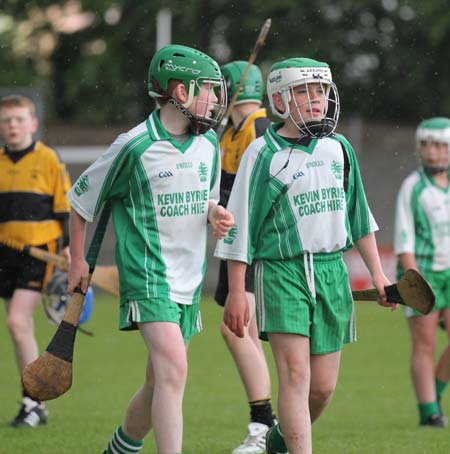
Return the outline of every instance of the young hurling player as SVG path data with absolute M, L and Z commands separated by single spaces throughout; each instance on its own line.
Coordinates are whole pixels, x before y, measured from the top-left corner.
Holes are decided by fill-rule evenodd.
M 339 114 L 339 99 L 328 64 L 305 58 L 292 58 L 274 64 L 268 77 L 267 90 L 272 113 L 282 119 L 280 123 L 270 126 L 264 135 L 249 146 L 241 161 L 228 206 L 235 217 L 236 224 L 225 239 L 217 243 L 216 255 L 229 261 L 229 293 L 223 320 L 235 334 L 241 337 L 250 317 L 245 293 L 244 276 L 248 264 L 256 263 L 256 313 L 260 336 L 269 340 L 274 357 L 279 379 L 278 411 L 280 423 L 269 430 L 266 439 L 267 454 L 283 453 L 298 454 L 312 452 L 311 425 L 321 414 L 331 398 L 337 382 L 342 345 L 355 340 L 355 325 L 354 310 L 346 267 L 342 259 L 342 252 L 355 244 L 370 272 L 373 284 L 378 291 L 380 304 L 388 305 L 383 287 L 389 283 L 381 267 L 374 234 L 377 226 L 368 207 L 355 154 L 351 146 L 343 136 L 334 133 Z
M 184 46 L 169 45 L 156 52 L 149 67 L 149 93 L 161 105 L 144 122 L 119 137 L 97 161 L 83 173 L 68 195 L 73 209 L 71 217 L 71 248 L 73 259 L 69 277 L 69 291 L 81 282 L 81 289 L 86 291 L 88 270 L 84 257 L 84 242 L 85 222 L 93 220 L 106 200 L 111 200 L 116 238 L 116 257 L 120 282 L 120 330 L 139 329 L 148 351 L 145 381 L 132 398 L 121 425 L 114 434 L 105 452 L 109 454 L 139 453 L 146 435 L 153 428 L 158 452 L 166 454 L 182 453 L 182 403 L 187 373 L 187 345 L 191 337 L 201 330 L 199 303 L 206 264 L 205 259 L 208 221 L 212 225 L 215 235 L 220 239 L 233 224 L 233 218 L 225 208 L 219 206 L 220 162 L 218 137 L 210 128 L 220 121 L 226 106 L 226 88 L 218 64 L 204 53 Z
M 242 338 L 235 336 L 223 322 L 221 326 L 221 333 L 232 355 L 245 388 L 250 408 L 250 422 L 247 435 L 241 444 L 232 451 L 233 454 L 265 454 L 265 435 L 269 427 L 274 426 L 274 417 L 271 400 L 270 377 L 266 360 L 258 335 L 255 313 L 254 286 L 254 268 L 250 265 L 245 272 L 245 289 L 250 308 L 250 322 Z M 231 122 L 220 141 L 222 160 L 222 170 L 220 192 L 220 204 L 226 207 L 242 155 L 250 143 L 265 132 L 270 123 L 265 109 L 261 107 L 263 95 L 263 82 L 261 72 L 256 65 L 252 64 L 238 94 L 230 116 Z M 246 61 L 232 61 L 221 68 L 227 84 L 229 100 L 234 96 L 247 65 Z M 221 260 L 215 298 L 219 305 L 224 306 L 228 292 L 227 262 Z
M 4 148 L 0 149 L 0 241 L 15 241 L 26 245 L 38 247 L 53 253 L 60 249 L 60 254 L 70 261 L 68 231 L 69 205 L 66 194 L 71 185 L 68 175 L 56 152 L 41 142 L 32 139 L 38 125 L 35 104 L 27 97 L 13 95 L 0 99 L 0 134 L 6 143 Z M 38 347 L 35 337 L 33 315 L 40 303 L 42 294 L 53 271 L 53 266 L 4 246 L 0 246 L 0 297 L 6 301 L 8 328 L 13 342 L 17 365 L 20 372 L 30 363 L 38 358 Z M 33 400 L 23 388 L 21 406 L 18 414 L 9 424 L 14 427 L 34 427 L 47 422 L 48 412 L 43 403 Z
M 418 405 L 420 425 L 444 428 L 447 424 L 447 419 L 442 413 L 440 406 L 441 397 L 450 380 L 450 346 L 446 346 L 435 367 L 434 360 L 436 349 L 436 333 L 439 317 L 443 318 L 446 331 L 450 335 L 450 200 L 449 184 L 450 119 L 439 117 L 423 120 L 417 127 L 416 138 L 419 168 L 406 178 L 399 191 L 396 208 L 394 247 L 399 260 L 398 265 L 399 277 L 407 269 L 415 269 L 420 271 L 433 287 L 436 297 L 436 303 L 433 312 L 425 316 L 409 308 L 405 308 L 412 339 L 411 374 Z

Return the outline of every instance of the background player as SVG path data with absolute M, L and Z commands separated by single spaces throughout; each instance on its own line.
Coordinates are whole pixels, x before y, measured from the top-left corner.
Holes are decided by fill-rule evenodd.
M 346 267 L 341 252 L 355 243 L 371 275 L 373 284 L 380 294 L 380 304 L 387 305 L 384 286 L 389 283 L 381 267 L 374 234 L 377 227 L 367 204 L 354 151 L 343 136 L 334 133 L 339 114 L 339 99 L 328 64 L 305 58 L 292 58 L 274 64 L 268 77 L 267 90 L 272 113 L 284 121 L 269 127 L 264 135 L 249 146 L 241 161 L 228 206 L 235 217 L 235 227 L 224 240 L 218 242 L 216 255 L 229 261 L 228 265 L 230 293 L 225 307 L 224 320 L 228 327 L 239 336 L 243 336 L 249 317 L 244 285 L 246 266 L 256 260 L 256 312 L 260 336 L 269 340 L 273 352 L 279 379 L 278 411 L 280 422 L 268 431 L 266 445 L 268 454 L 285 453 L 296 454 L 312 452 L 311 425 L 321 414 L 332 397 L 338 377 L 342 345 L 355 340 L 354 310 Z
M 87 288 L 88 269 L 84 257 L 84 235 L 86 221 L 92 221 L 105 201 L 111 199 L 116 237 L 116 258 L 120 282 L 120 330 L 139 329 L 148 351 L 145 381 L 130 401 L 123 423 L 116 431 L 105 452 L 114 454 L 137 453 L 141 450 L 145 436 L 153 428 L 158 452 L 162 454 L 181 454 L 183 429 L 182 403 L 187 374 L 187 343 L 201 328 L 199 304 L 206 263 L 207 221 L 211 224 L 217 237 L 223 236 L 233 224 L 233 217 L 219 204 L 220 162 L 218 137 L 210 128 L 220 121 L 226 106 L 226 89 L 220 69 L 216 62 L 204 53 L 184 46 L 170 45 L 158 50 L 152 58 L 149 70 L 149 94 L 156 99 L 161 107 L 152 112 L 148 119 L 118 138 L 102 156 L 82 174 L 69 194 L 73 209 L 71 219 L 71 248 L 73 259 L 69 277 L 69 292 L 80 282 L 83 290 Z
M 68 244 L 68 228 L 69 206 L 66 193 L 70 187 L 69 177 L 56 152 L 39 141 L 33 141 L 33 134 L 37 131 L 38 121 L 34 104 L 30 99 L 20 96 L 8 96 L 0 99 L 0 133 L 6 144 L 0 151 L 0 240 L 11 240 L 53 252 L 60 248 L 63 256 L 70 260 Z M 13 342 L 19 372 L 38 357 L 38 346 L 35 338 L 33 316 L 41 300 L 41 294 L 53 270 L 53 266 L 4 246 L 0 245 L 0 296 L 6 300 L 8 328 Z M 23 394 L 20 411 L 11 423 L 12 427 L 34 427 L 47 422 L 48 414 L 43 403 L 32 400 L 23 389 Z
M 416 143 L 419 162 L 419 168 L 405 179 L 398 194 L 395 217 L 395 228 L 394 247 L 399 260 L 398 265 L 399 277 L 408 269 L 418 269 L 432 285 L 436 296 L 436 304 L 433 312 L 427 315 L 422 315 L 410 308 L 404 308 L 412 338 L 411 374 L 418 405 L 420 425 L 445 428 L 448 419 L 442 414 L 439 403 L 442 395 L 450 380 L 450 345 L 445 348 L 435 368 L 434 361 L 436 346 L 436 331 L 440 315 L 443 319 L 446 331 L 450 337 L 450 200 L 449 186 L 450 118 L 437 117 L 422 121 L 417 128 Z
M 265 454 L 265 435 L 269 427 L 274 426 L 274 417 L 271 402 L 270 375 L 256 326 L 254 290 L 254 267 L 248 266 L 245 277 L 245 288 L 250 310 L 250 321 L 242 338 L 235 336 L 223 322 L 221 326 L 221 333 L 235 361 L 248 398 L 251 422 L 248 426 L 248 434 L 241 444 L 233 450 L 233 454 Z M 256 65 L 251 65 L 231 112 L 229 125 L 220 141 L 222 168 L 220 191 L 220 204 L 226 207 L 241 158 L 248 145 L 256 138 L 262 135 L 270 123 L 265 109 L 261 107 L 263 96 L 263 81 L 261 72 Z M 221 69 L 226 81 L 229 100 L 234 96 L 247 65 L 246 61 L 234 61 L 224 65 Z M 215 298 L 219 305 L 224 306 L 228 292 L 227 262 L 221 260 Z

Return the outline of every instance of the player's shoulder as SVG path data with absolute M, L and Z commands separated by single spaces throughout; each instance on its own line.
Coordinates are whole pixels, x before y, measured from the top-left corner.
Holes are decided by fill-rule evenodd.
M 400 188 L 400 192 L 406 192 L 410 193 L 419 188 L 419 186 L 424 186 L 422 183 L 422 179 L 419 171 L 417 170 L 416 170 L 412 172 L 402 181 Z
M 327 137 L 328 139 L 336 141 L 343 146 L 347 150 L 352 150 L 353 152 L 353 148 L 351 144 L 347 138 L 341 133 L 336 133 L 336 132 Z
M 219 139 L 217 134 L 213 129 L 209 129 L 209 130 L 202 134 L 201 133 L 201 137 L 210 143 L 216 148 L 219 147 Z
M 41 160 L 44 160 L 57 163 L 62 163 L 61 157 L 56 149 L 46 144 L 41 141 L 37 141 L 35 147 L 35 151 L 39 156 L 37 157 Z
M 125 148 L 130 153 L 135 152 L 140 149 L 142 145 L 148 147 L 152 141 L 149 134 L 145 121 L 137 125 L 131 129 L 118 135 L 110 146 L 110 150 L 114 150 L 115 152 L 119 152 Z

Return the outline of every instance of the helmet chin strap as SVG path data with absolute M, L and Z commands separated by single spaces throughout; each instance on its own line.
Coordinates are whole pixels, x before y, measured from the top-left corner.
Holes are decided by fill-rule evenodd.
M 187 107 L 171 96 L 168 101 L 168 102 L 175 106 L 183 115 L 187 117 L 190 123 L 190 128 L 192 132 L 196 135 L 202 134 L 202 133 L 206 132 L 209 128 L 199 122 L 197 118 L 187 109 Z
M 329 118 L 325 118 L 319 121 L 313 121 L 305 122 L 301 125 L 296 123 L 297 126 L 301 133 L 307 136 L 314 138 L 320 138 L 329 136 L 333 131 L 335 126 L 335 122 Z
M 446 172 L 450 169 L 449 165 L 445 166 L 427 166 L 423 165 L 423 168 L 425 172 L 429 175 L 435 175 Z

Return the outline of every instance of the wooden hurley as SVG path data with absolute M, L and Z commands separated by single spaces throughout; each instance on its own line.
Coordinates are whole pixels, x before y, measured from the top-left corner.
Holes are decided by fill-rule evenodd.
M 435 305 L 435 297 L 434 292 L 429 283 L 422 277 L 420 273 L 412 269 L 408 269 L 398 282 L 385 287 L 387 300 L 392 303 L 396 303 L 408 306 L 423 314 L 429 314 Z M 369 289 L 367 290 L 356 290 L 352 292 L 354 301 L 377 301 L 379 296 L 376 289 Z

